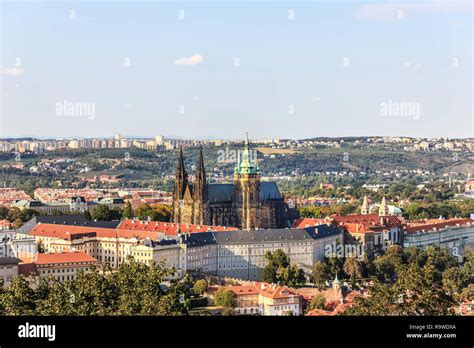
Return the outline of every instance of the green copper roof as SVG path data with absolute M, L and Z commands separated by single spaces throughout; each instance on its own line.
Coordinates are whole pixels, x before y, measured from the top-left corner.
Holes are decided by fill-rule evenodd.
M 241 159 L 239 155 L 237 167 L 236 165 L 235 169 L 235 173 L 240 174 L 257 174 L 258 172 L 258 166 L 256 160 L 256 158 L 252 158 L 251 155 L 249 141 L 248 137 L 248 133 L 246 133 L 246 136 L 244 144 L 244 150 L 241 157 Z

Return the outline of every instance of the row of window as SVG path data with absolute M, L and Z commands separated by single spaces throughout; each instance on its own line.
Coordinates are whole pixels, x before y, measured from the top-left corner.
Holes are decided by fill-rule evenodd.
M 55 269 L 41 270 L 40 273 L 43 274 L 52 274 L 67 273 L 72 272 L 76 269 L 66 268 L 68 269 Z M 90 268 L 86 267 L 82 269 L 85 271 L 88 271 L 89 269 Z

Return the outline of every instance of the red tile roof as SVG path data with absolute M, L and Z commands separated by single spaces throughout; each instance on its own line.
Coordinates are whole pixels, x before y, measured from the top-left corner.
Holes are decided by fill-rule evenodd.
M 178 227 L 180 233 L 192 233 L 212 231 L 221 231 L 238 230 L 234 227 L 217 226 L 213 226 L 192 224 L 180 224 L 165 222 L 148 221 L 127 219 L 123 220 L 117 228 L 121 230 L 139 231 L 160 232 L 170 236 L 174 236 L 178 235 Z
M 334 214 L 330 216 L 335 222 L 340 224 L 351 223 L 357 223 L 362 224 L 368 226 L 374 226 L 393 227 L 402 225 L 401 219 L 396 216 L 385 216 L 381 217 L 376 214 L 369 214 L 337 215 Z
M 433 232 L 442 229 L 446 228 L 459 226 L 459 227 L 463 226 L 465 227 L 474 226 L 474 219 L 452 218 L 454 219 L 442 220 L 437 219 L 429 220 L 425 220 L 423 224 L 423 222 L 418 222 L 408 223 L 408 225 L 405 229 L 407 233 L 412 234 L 418 232 Z
M 51 237 L 60 239 L 71 240 L 83 237 L 84 236 L 95 237 L 93 236 L 108 237 L 115 237 L 116 233 L 115 229 L 104 228 L 85 226 L 75 226 L 67 225 L 49 224 L 39 223 L 31 230 L 29 234 L 35 236 Z
M 234 292 L 237 296 L 244 295 L 259 294 L 267 298 L 280 299 L 296 296 L 302 297 L 287 287 L 283 286 L 273 285 L 267 283 L 257 282 L 249 284 L 232 286 L 227 286 L 226 288 Z
M 327 223 L 327 220 L 323 218 L 322 219 L 312 218 L 299 218 L 292 223 L 292 228 L 303 228 L 316 226 Z
M 258 285 L 252 284 L 248 285 L 243 285 L 233 286 L 229 286 L 228 289 L 232 291 L 237 295 L 256 295 L 260 292 L 257 286 Z
M 12 224 L 9 220 L 5 219 L 1 219 L 3 220 L 0 220 L 0 229 L 3 228 L 10 228 Z
M 85 226 L 63 225 L 39 223 L 30 231 L 30 235 L 41 237 L 50 237 L 67 240 L 72 240 L 84 237 L 113 238 L 131 238 L 156 240 L 164 234 L 170 236 L 178 236 L 178 231 L 181 233 L 195 233 L 211 231 L 221 231 L 238 230 L 234 227 L 213 226 L 190 224 L 178 224 L 161 222 L 134 220 L 123 220 L 117 228 L 118 229 Z
M 89 255 L 83 252 L 79 252 L 74 252 L 49 253 L 41 253 L 35 254 L 33 259 L 33 263 L 37 266 L 48 264 L 76 263 L 95 263 L 98 261 Z

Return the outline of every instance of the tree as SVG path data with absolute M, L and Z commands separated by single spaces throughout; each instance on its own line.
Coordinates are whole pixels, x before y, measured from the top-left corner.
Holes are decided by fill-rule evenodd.
M 205 279 L 200 279 L 196 281 L 193 287 L 193 291 L 197 294 L 202 295 L 207 289 L 207 283 Z
M 292 264 L 287 267 L 279 267 L 277 271 L 278 284 L 294 287 L 301 284 L 305 284 L 305 275 L 303 270 L 299 268 L 294 264 Z
M 162 204 L 157 204 L 153 206 L 154 214 L 153 219 L 154 221 L 169 222 L 171 218 L 172 208 L 170 205 Z
M 277 274 L 278 268 L 287 268 L 290 264 L 290 260 L 288 256 L 281 249 L 277 249 L 274 253 L 267 251 L 265 254 L 265 259 L 267 260 L 267 264 L 262 272 L 262 281 L 269 283 L 278 283 L 279 279 Z
M 375 279 L 373 285 L 369 289 L 369 293 L 367 297 L 361 296 L 355 299 L 355 305 L 344 312 L 343 315 L 405 315 L 409 316 L 430 315 L 452 315 L 454 312 L 453 308 L 456 303 L 452 295 L 446 292 L 444 288 L 435 279 L 435 267 L 428 264 L 422 267 L 415 263 L 400 266 L 400 270 L 399 275 L 393 284 L 385 284 Z
M 111 212 L 108 206 L 106 205 L 100 205 L 91 210 L 93 211 L 91 213 L 92 220 L 103 221 L 110 221 L 111 219 Z
M 92 220 L 92 216 L 91 213 L 87 210 L 86 209 L 83 213 L 83 217 L 88 220 L 90 221 Z
M 446 291 L 451 294 L 457 294 L 462 291 L 464 287 L 468 285 L 468 281 L 460 268 L 456 267 L 451 267 L 447 269 L 442 273 L 442 283 L 445 290 Z
M 358 259 L 354 257 L 350 257 L 345 260 L 343 268 L 344 272 L 350 277 L 351 281 L 352 287 L 354 287 L 356 282 L 356 277 L 360 278 L 362 275 L 362 268 L 360 263 Z
M 313 283 L 320 289 L 324 288 L 326 284 L 326 281 L 330 279 L 329 271 L 329 267 L 328 266 L 325 262 L 318 261 L 313 264 L 312 272 L 311 274 Z
M 341 273 L 343 266 L 343 260 L 340 258 L 336 256 L 332 256 L 327 259 L 328 268 L 329 266 L 330 276 L 332 276 L 333 277 Z
M 189 303 L 188 292 L 192 285 L 192 280 L 189 275 L 185 275 L 182 279 L 177 279 L 172 281 L 170 287 L 164 296 L 161 297 L 158 306 L 158 315 L 175 316 L 180 315 L 184 315 L 188 314 Z
M 127 202 L 124 207 L 123 210 L 122 214 L 123 218 L 128 219 L 134 218 L 133 217 L 133 210 L 130 201 L 127 201 Z
M 309 311 L 315 309 L 319 309 L 326 310 L 326 300 L 324 296 L 320 294 L 319 294 L 313 298 L 309 305 L 307 310 Z
M 220 306 L 221 306 L 227 309 L 231 309 L 235 308 L 237 304 L 236 300 L 236 296 L 235 293 L 228 289 L 224 287 L 220 287 L 222 288 L 219 288 L 214 296 L 214 301 L 215 305 Z
M 2 293 L 1 302 L 3 308 L 6 315 L 34 315 L 36 307 L 35 302 L 35 294 L 34 290 L 30 286 L 28 280 L 22 275 L 21 275 L 14 278 L 11 283 L 9 287 Z
M 278 249 L 274 252 L 267 251 L 265 255 L 267 262 L 266 266 L 262 272 L 262 281 L 270 283 L 276 283 L 281 285 L 294 286 L 299 284 L 303 284 L 305 280 L 304 272 L 295 265 L 290 264 L 290 258 L 280 249 Z
M 106 265 L 101 273 L 98 268 L 94 267 L 88 272 L 79 271 L 75 280 L 70 284 L 70 295 L 74 300 L 74 306 L 78 315 L 93 316 L 99 315 L 99 316 L 119 314 L 118 306 L 119 284 L 113 281 L 113 277 L 105 273 L 111 271 Z
M 462 268 L 462 271 L 466 278 L 469 279 L 473 277 L 474 277 L 474 251 L 467 251 L 464 256 L 464 260 Z
M 163 204 L 159 204 L 151 206 L 150 204 L 144 203 L 137 208 L 135 215 L 140 219 L 146 219 L 150 218 L 152 221 L 156 221 L 169 222 L 171 217 L 171 212 L 172 208 L 170 206 Z
M 113 283 L 117 284 L 118 296 L 118 303 L 117 303 L 119 314 L 124 315 L 131 315 L 135 314 L 148 315 L 156 315 L 162 311 L 159 301 L 165 293 L 160 284 L 164 281 L 165 277 L 172 275 L 172 270 L 165 268 L 163 264 L 156 264 L 148 265 L 139 262 L 130 257 L 126 261 L 117 271 L 112 274 Z
M 144 220 L 148 218 L 149 216 L 151 219 L 152 215 L 152 207 L 147 203 L 143 203 L 145 204 L 141 204 L 136 210 L 135 214 L 139 219 Z
M 74 304 L 75 300 L 70 291 L 69 286 L 70 282 L 61 282 L 52 277 L 41 280 L 35 292 L 37 300 L 36 301 L 36 314 L 49 316 L 54 315 L 75 315 Z
M 112 271 L 107 265 L 100 269 L 93 267 L 87 272 L 79 271 L 75 280 L 61 282 L 51 277 L 40 281 L 35 290 L 32 289 L 27 279 L 22 276 L 15 277 L 10 287 L 6 289 L 0 288 L 0 314 L 13 315 L 83 315 L 90 316 L 101 315 L 183 315 L 188 314 L 188 297 L 189 291 L 192 286 L 192 280 L 188 274 L 180 279 L 171 280 L 167 289 L 161 287 L 165 278 L 175 273 L 175 269 L 165 267 L 163 263 L 159 264 L 153 263 L 149 265 L 137 262 L 130 257 L 117 269 Z
M 373 262 L 373 271 L 378 280 L 384 282 L 391 282 L 395 279 L 400 262 L 397 258 L 392 255 L 383 255 L 376 258 Z

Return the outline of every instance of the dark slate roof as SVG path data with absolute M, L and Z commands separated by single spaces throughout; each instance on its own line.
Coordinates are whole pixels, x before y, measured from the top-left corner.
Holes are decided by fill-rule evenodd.
M 281 199 L 282 197 L 279 191 L 277 184 L 274 182 L 260 182 L 260 199 L 262 200 L 277 199 Z
M 0 265 L 7 265 L 14 264 L 19 265 L 17 264 L 21 261 L 20 260 L 14 257 L 0 257 Z
M 219 202 L 232 201 L 234 193 L 234 184 L 230 183 L 225 184 L 210 184 L 208 188 L 208 196 L 210 202 Z M 260 182 L 260 200 L 264 201 L 274 199 L 281 199 L 282 197 L 279 191 L 277 184 L 274 182 Z
M 304 240 L 317 239 L 340 234 L 341 232 L 337 227 L 325 225 L 321 225 L 313 227 L 292 229 L 273 229 L 247 230 L 241 230 L 214 232 L 195 233 L 186 236 L 180 235 L 181 241 L 189 246 L 199 246 L 213 244 L 234 244 L 249 243 L 272 242 L 277 242 L 297 240 Z
M 230 184 L 209 184 L 208 189 L 208 193 L 209 201 L 212 202 L 232 201 L 233 200 L 234 188 L 234 184 L 228 183 Z
M 245 230 L 230 231 L 214 233 L 214 237 L 218 244 L 230 244 L 249 243 L 289 241 L 294 240 L 302 240 L 317 239 L 341 233 L 337 227 L 325 225 L 321 225 L 314 227 L 291 229 L 275 229 Z
M 183 243 L 189 246 L 200 246 L 212 244 L 216 244 L 216 240 L 214 237 L 214 233 L 212 232 L 204 232 L 200 233 L 194 233 L 186 235 L 180 235 L 181 241 Z
M 177 240 L 175 239 L 162 239 L 164 240 L 155 241 L 151 241 L 151 245 L 154 246 L 166 246 L 175 245 L 177 244 Z
M 87 219 L 82 215 L 78 214 L 71 214 L 69 215 L 42 215 L 36 216 L 31 219 L 19 228 L 16 232 L 27 234 L 39 223 L 63 225 L 88 226 L 103 228 L 116 228 L 121 222 L 117 220 L 111 221 L 91 221 Z
M 91 221 L 86 219 L 83 215 L 77 214 L 72 214 L 68 215 L 42 215 L 36 216 L 31 219 L 20 227 L 16 232 L 28 234 L 38 223 L 57 224 L 62 225 L 79 225 L 84 224 Z
M 109 221 L 88 221 L 88 220 L 84 223 L 80 225 L 87 226 L 103 228 L 113 228 L 111 229 L 117 228 L 121 221 L 117 220 Z

